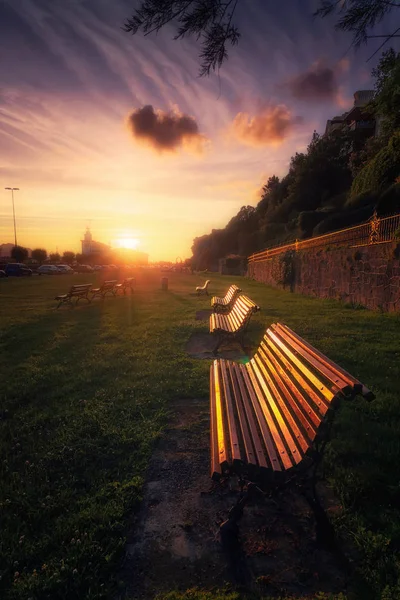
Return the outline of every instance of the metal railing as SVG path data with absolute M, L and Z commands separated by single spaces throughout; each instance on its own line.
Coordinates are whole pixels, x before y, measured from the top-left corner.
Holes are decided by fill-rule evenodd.
M 389 242 L 395 239 L 396 234 L 400 235 L 400 214 L 393 215 L 388 217 L 379 218 L 375 212 L 371 219 L 363 224 L 322 235 L 304 240 L 297 240 L 284 245 L 268 248 L 260 252 L 252 254 L 248 259 L 248 263 L 263 261 L 288 251 L 294 251 L 305 250 L 313 248 L 326 248 L 332 246 L 338 247 L 343 246 L 353 247 L 370 245 Z

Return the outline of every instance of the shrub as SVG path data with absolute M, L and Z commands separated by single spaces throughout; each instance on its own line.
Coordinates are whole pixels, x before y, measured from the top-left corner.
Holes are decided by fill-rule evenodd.
M 338 213 L 331 215 L 314 228 L 313 235 L 316 236 L 362 223 L 372 216 L 374 209 L 374 205 L 369 205 L 355 210 Z
M 400 183 L 396 183 L 384 191 L 378 201 L 377 206 L 377 211 L 379 215 L 385 215 L 392 214 L 400 212 Z
M 375 206 L 379 198 L 379 193 L 375 192 L 368 191 L 352 197 L 351 196 L 347 199 L 346 203 L 345 208 L 349 210 L 362 208 L 371 205 Z

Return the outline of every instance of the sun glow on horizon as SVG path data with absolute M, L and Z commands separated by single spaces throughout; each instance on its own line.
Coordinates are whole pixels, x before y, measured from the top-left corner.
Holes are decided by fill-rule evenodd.
M 133 237 L 123 237 L 125 238 L 120 238 L 115 242 L 117 247 L 120 248 L 125 249 L 136 250 L 138 246 L 140 243 L 138 239 Z

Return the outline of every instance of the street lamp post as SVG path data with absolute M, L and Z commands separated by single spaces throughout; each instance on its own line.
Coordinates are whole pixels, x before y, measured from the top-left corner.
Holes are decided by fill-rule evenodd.
M 19 191 L 19 188 L 13 187 L 7 187 L 4 189 L 9 190 L 12 192 L 12 200 L 13 212 L 14 228 L 15 246 L 17 246 L 16 224 L 15 214 L 14 199 L 14 191 Z

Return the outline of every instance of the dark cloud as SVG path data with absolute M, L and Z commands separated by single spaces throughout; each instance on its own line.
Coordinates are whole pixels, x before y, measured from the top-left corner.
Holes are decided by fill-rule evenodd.
M 348 68 L 348 61 L 341 61 L 334 67 L 330 67 L 321 62 L 315 63 L 304 72 L 288 81 L 284 86 L 289 89 L 291 95 L 297 99 L 307 101 L 336 101 L 339 91 L 338 75 Z
M 247 113 L 238 113 L 235 118 L 232 125 L 232 130 L 236 138 L 247 145 L 258 146 L 279 145 L 292 131 L 294 126 L 302 122 L 302 118 L 293 116 L 290 110 L 284 105 L 270 105 L 262 109 L 255 116 L 251 116 Z
M 147 105 L 142 108 L 137 109 L 128 117 L 128 123 L 131 131 L 134 138 L 138 140 L 146 143 L 158 151 L 174 151 L 182 147 L 195 152 L 203 152 L 206 141 L 206 137 L 199 133 L 199 129 L 196 121 L 194 118 L 176 111 L 168 113 L 160 110 L 155 111 L 151 105 Z

